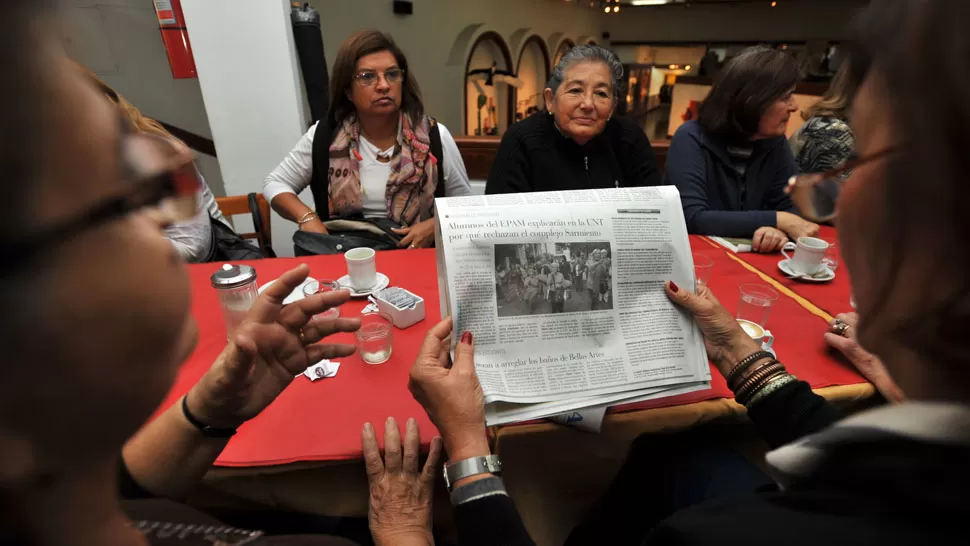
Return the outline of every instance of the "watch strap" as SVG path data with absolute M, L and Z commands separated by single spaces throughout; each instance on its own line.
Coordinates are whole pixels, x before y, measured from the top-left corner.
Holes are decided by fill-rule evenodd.
M 450 492 L 455 483 L 465 478 L 482 474 L 499 474 L 502 470 L 502 464 L 499 458 L 495 455 L 487 455 L 466 459 L 450 464 L 446 464 L 443 471 L 446 484 Z
M 183 396 L 181 405 L 183 414 L 187 421 L 197 429 L 205 436 L 211 438 L 228 438 L 236 434 L 237 429 L 233 428 L 220 428 L 211 426 L 206 424 L 201 421 L 190 412 L 187 403 L 187 396 Z

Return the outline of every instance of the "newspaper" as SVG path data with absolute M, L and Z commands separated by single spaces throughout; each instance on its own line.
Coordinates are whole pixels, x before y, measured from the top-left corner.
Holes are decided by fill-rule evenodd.
M 487 401 L 486 418 L 490 425 L 568 413 L 583 409 L 650 399 L 709 388 L 710 370 L 700 331 L 687 313 L 671 304 L 664 291 L 665 281 L 672 280 L 682 287 L 695 286 L 693 262 L 679 195 L 675 187 L 652 187 L 436 198 L 438 272 L 443 316 L 454 316 L 455 331 L 474 333 L 476 368 Z

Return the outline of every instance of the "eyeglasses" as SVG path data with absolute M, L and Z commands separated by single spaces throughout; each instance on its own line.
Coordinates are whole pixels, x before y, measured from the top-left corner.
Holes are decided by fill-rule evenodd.
M 194 164 L 194 154 L 171 138 L 136 132 L 130 124 L 122 120 L 122 130 L 120 138 L 120 151 L 122 180 L 130 185 L 124 192 L 104 200 L 80 214 L 18 240 L 0 241 L 0 255 L 4 256 L 4 263 L 0 272 L 7 272 L 22 265 L 45 248 L 64 242 L 80 233 L 140 210 L 151 209 L 163 221 L 168 223 L 186 220 L 194 216 L 197 208 L 197 197 L 202 184 Z
M 354 75 L 354 79 L 357 84 L 362 87 L 373 87 L 379 80 L 381 73 L 388 84 L 393 85 L 400 83 L 403 79 L 405 74 L 405 70 L 398 68 L 392 68 L 380 73 L 370 70 L 360 71 Z
M 836 217 L 836 203 L 843 186 L 852 170 L 895 153 L 897 148 L 891 147 L 865 157 L 848 161 L 843 166 L 821 173 L 809 173 L 796 175 L 791 177 L 785 190 L 791 197 L 794 203 L 804 217 L 815 222 L 828 222 Z

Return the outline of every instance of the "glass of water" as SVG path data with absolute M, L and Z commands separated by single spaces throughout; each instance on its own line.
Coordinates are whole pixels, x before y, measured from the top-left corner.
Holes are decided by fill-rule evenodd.
M 697 289 L 699 290 L 702 285 L 707 285 L 711 277 L 714 264 L 713 259 L 704 256 L 697 255 L 693 256 Z
M 737 315 L 736 318 L 746 320 L 757 324 L 764 328 L 768 320 L 770 313 L 772 307 L 779 297 L 779 293 L 767 285 L 751 283 L 740 284 L 740 292 Z
M 305 297 L 336 291 L 340 289 L 339 285 L 335 280 L 315 280 L 305 283 L 302 290 Z M 316 314 L 313 318 L 336 318 L 340 316 L 340 312 L 339 307 L 333 307 L 323 312 Z
M 385 313 L 377 312 L 361 313 L 361 327 L 356 333 L 360 355 L 364 362 L 370 364 L 381 364 L 390 359 L 392 353 L 393 337 L 393 327 L 391 317 Z

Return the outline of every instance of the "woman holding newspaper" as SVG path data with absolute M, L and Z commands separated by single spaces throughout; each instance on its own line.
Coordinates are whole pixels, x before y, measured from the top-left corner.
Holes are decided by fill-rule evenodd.
M 505 133 L 488 178 L 486 194 L 660 185 L 661 177 L 651 145 L 641 128 L 629 118 L 614 115 L 624 71 L 623 66 L 612 52 L 598 46 L 583 45 L 574 48 L 564 55 L 554 70 L 544 94 L 546 109 L 514 125 Z
M 970 37 L 963 26 L 970 17 L 970 4 L 936 0 L 874 0 L 860 17 L 861 44 L 874 62 L 852 108 L 860 158 L 838 201 L 841 244 L 859 311 L 856 336 L 860 344 L 878 356 L 910 401 L 843 418 L 841 414 L 750 339 L 705 285 L 697 294 L 668 282 L 668 298 L 692 314 L 704 334 L 709 355 L 772 450 L 766 458 L 778 485 L 743 460 L 727 470 L 678 436 L 654 435 L 637 444 L 600 507 L 573 532 L 566 544 L 740 544 L 751 545 L 946 544 L 965 540 L 970 451 L 970 297 L 966 277 L 970 256 L 961 250 L 969 224 L 962 207 L 939 204 L 965 202 L 970 110 L 965 98 L 970 92 Z M 447 365 L 452 323 L 447 320 L 432 329 L 411 372 L 411 390 L 438 427 L 450 457 L 455 513 L 462 544 L 532 544 L 500 479 L 484 470 L 453 473 L 490 454 L 486 438 L 482 392 L 475 374 L 472 334 L 462 334 L 452 367 Z M 812 183 L 800 178 L 795 191 L 815 191 Z M 682 458 L 666 447 L 678 441 Z M 928 101 L 926 90 L 939 90 Z

